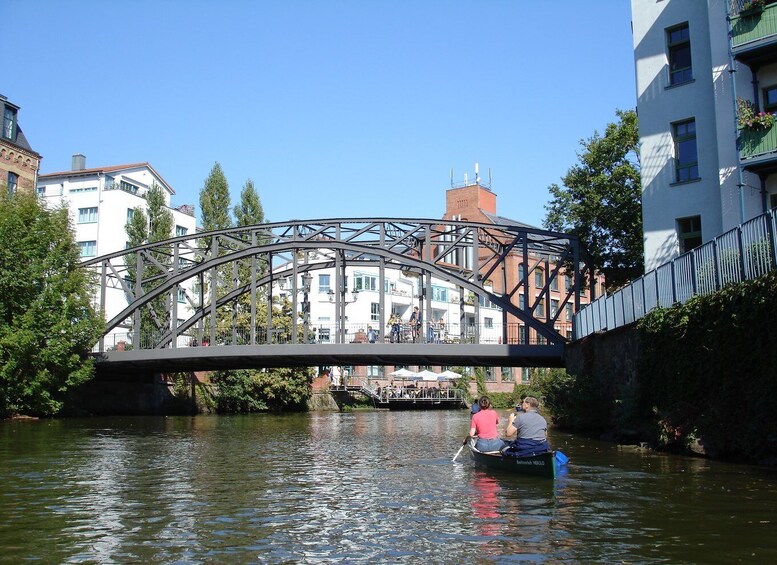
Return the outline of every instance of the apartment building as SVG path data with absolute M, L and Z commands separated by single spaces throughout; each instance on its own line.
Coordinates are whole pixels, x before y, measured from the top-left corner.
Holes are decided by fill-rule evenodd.
M 2 114 L 2 128 L 0 132 L 0 185 L 11 194 L 21 191 L 33 191 L 36 186 L 38 173 L 42 157 L 32 149 L 19 124 L 19 113 L 20 107 L 12 103 L 0 93 L 0 110 Z
M 166 204 L 172 214 L 175 226 L 173 236 L 179 236 L 196 233 L 194 206 L 188 204 L 172 207 L 171 198 L 176 192 L 149 163 L 138 163 L 91 168 L 87 168 L 85 155 L 78 154 L 73 156 L 71 170 L 39 175 L 37 183 L 37 193 L 49 206 L 66 206 L 69 210 L 76 239 L 84 259 L 123 250 L 129 245 L 125 227 L 136 208 L 147 210 L 145 194 L 155 184 L 163 188 Z M 106 319 L 111 319 L 125 308 L 128 302 L 124 289 L 114 288 L 109 290 L 106 300 Z M 184 293 L 187 289 L 180 289 L 178 298 L 179 306 L 184 309 L 189 307 Z M 115 331 L 126 340 L 126 329 L 121 329 Z M 182 319 L 188 315 L 188 310 L 182 310 Z
M 645 267 L 649 271 L 777 205 L 777 128 L 771 115 L 777 111 L 777 4 L 767 0 L 632 0 L 632 22 L 640 140 Z

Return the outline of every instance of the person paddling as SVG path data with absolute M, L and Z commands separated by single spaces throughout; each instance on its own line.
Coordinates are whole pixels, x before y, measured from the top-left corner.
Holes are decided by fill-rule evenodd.
M 508 425 L 505 431 L 507 436 L 517 435 L 515 439 L 502 450 L 503 454 L 517 456 L 523 456 L 541 452 L 549 451 L 550 447 L 547 441 L 547 421 L 538 413 L 539 401 L 534 397 L 526 396 L 516 408 L 520 408 L 524 412 L 512 412 L 508 418 Z
M 479 451 L 484 452 L 499 451 L 506 443 L 499 438 L 498 425 L 499 421 L 497 412 L 491 407 L 490 399 L 486 396 L 482 396 L 478 401 L 480 410 L 472 416 L 469 436 L 478 438 L 474 447 Z

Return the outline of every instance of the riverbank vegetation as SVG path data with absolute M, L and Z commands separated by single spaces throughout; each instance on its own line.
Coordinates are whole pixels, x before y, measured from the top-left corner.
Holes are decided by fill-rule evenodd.
M 68 391 L 92 378 L 94 373 L 92 363 L 87 356 L 90 348 L 99 338 L 104 324 L 100 316 L 91 305 L 92 285 L 87 272 L 79 267 L 80 252 L 69 223 L 67 208 L 45 209 L 34 194 L 8 194 L 7 190 L 0 190 L 0 319 L 0 418 L 23 414 L 30 416 L 47 416 L 59 413 Z
M 624 442 L 644 442 L 662 449 L 701 453 L 718 458 L 777 462 L 777 410 L 773 407 L 777 393 L 777 334 L 772 327 L 777 310 L 777 272 L 758 279 L 728 286 L 713 294 L 695 297 L 684 304 L 652 311 L 627 332 L 634 332 L 632 367 L 608 374 L 590 371 L 594 363 L 583 363 L 588 369 L 574 376 L 561 372 L 538 383 L 556 424 L 566 429 L 604 434 Z M 584 357 L 596 355 L 594 342 L 582 343 Z

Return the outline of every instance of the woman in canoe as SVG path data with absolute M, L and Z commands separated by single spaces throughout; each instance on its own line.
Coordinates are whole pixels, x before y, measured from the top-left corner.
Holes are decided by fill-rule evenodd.
M 516 439 L 506 447 L 503 453 L 515 456 L 524 456 L 551 450 L 547 441 L 547 421 L 538 413 L 539 401 L 534 397 L 528 396 L 520 403 L 521 412 L 512 412 L 508 418 L 508 425 L 505 432 L 507 436 L 516 435 Z
M 479 451 L 484 452 L 499 451 L 506 443 L 499 438 L 498 424 L 499 420 L 498 415 L 495 410 L 491 407 L 490 400 L 486 395 L 477 400 L 480 410 L 472 416 L 469 437 L 477 437 L 475 448 Z

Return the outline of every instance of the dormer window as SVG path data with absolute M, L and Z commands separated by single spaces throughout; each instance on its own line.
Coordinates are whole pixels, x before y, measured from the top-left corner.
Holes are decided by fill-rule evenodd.
M 13 136 L 15 131 L 16 123 L 16 111 L 12 108 L 8 106 L 4 106 L 2 130 L 2 137 L 9 140 L 13 140 Z

